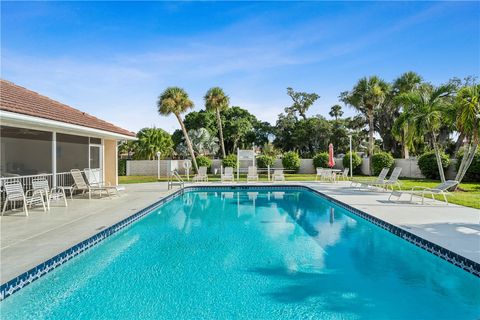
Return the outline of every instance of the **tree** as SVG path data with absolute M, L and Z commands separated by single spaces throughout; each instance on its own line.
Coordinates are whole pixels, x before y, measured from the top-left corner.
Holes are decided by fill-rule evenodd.
M 193 111 L 185 115 L 185 117 L 183 121 L 188 131 L 203 128 L 207 129 L 212 136 L 218 136 L 218 129 L 216 117 L 215 113 L 205 111 L 204 109 L 199 111 Z
M 479 97 L 480 93 L 480 84 L 468 86 L 462 88 L 458 91 L 455 103 L 456 119 L 456 125 L 457 131 L 463 135 L 466 141 L 465 148 L 461 163 L 460 163 L 455 180 L 460 182 L 464 177 L 474 158 L 479 144 L 480 126 L 480 101 Z
M 254 130 L 254 124 L 258 122 L 257 118 L 247 110 L 237 106 L 233 106 L 222 113 L 222 121 L 224 128 L 226 154 L 235 153 L 237 148 L 243 148 L 247 147 L 250 148 L 253 142 L 252 137 L 252 133 Z
M 401 127 L 397 127 L 398 131 L 393 130 L 396 119 L 400 116 L 402 106 L 395 98 L 401 94 L 416 90 L 422 81 L 422 77 L 416 73 L 410 71 L 404 73 L 394 80 L 392 85 L 381 108 L 378 109 L 376 115 L 376 128 L 382 139 L 384 150 L 397 154 L 397 150 L 401 148 L 401 153 L 404 158 L 409 158 L 409 151 L 404 138 L 405 131 Z
M 343 113 L 342 108 L 340 105 L 336 104 L 337 105 L 332 106 L 330 111 L 329 114 L 332 117 L 336 119 L 334 120 L 338 120 L 338 118 L 342 117 Z
M 135 141 L 123 141 L 118 144 L 118 152 L 119 156 L 123 154 L 127 154 L 127 159 L 131 159 L 131 158 L 135 151 L 135 145 L 136 147 Z
M 186 129 L 182 119 L 181 114 L 185 112 L 189 109 L 193 108 L 194 104 L 189 98 L 187 92 L 181 88 L 177 87 L 169 87 L 160 95 L 157 104 L 159 114 L 167 116 L 173 113 L 176 117 L 180 125 L 184 135 L 185 140 L 187 144 L 194 166 L 195 170 L 198 171 L 198 168 L 193 148 Z
M 220 87 L 214 87 L 209 89 L 205 95 L 204 98 L 206 110 L 209 111 L 215 112 L 217 119 L 217 123 L 220 140 L 220 144 L 222 153 L 222 158 L 225 158 L 226 154 L 223 134 L 221 117 L 220 112 L 224 111 L 228 108 L 229 102 L 229 98 Z
M 134 158 L 136 159 L 155 160 L 157 152 L 161 152 L 162 157 L 170 156 L 172 152 L 173 148 L 173 142 L 171 136 L 167 132 L 162 129 L 157 128 L 153 127 L 154 128 L 144 128 L 140 130 L 137 134 L 137 139 L 134 143 Z
M 209 156 L 217 153 L 219 149 L 218 138 L 211 136 L 208 130 L 204 128 L 194 129 L 188 131 L 188 135 L 192 144 L 195 154 L 198 155 Z M 177 153 L 184 155 L 188 155 L 188 148 L 183 140 L 176 148 Z
M 374 145 L 374 133 L 375 129 L 374 124 L 374 113 L 381 106 L 384 101 L 389 88 L 388 84 L 377 76 L 372 76 L 368 78 L 365 77 L 359 80 L 352 90 L 349 92 L 345 92 L 340 95 L 340 99 L 346 104 L 353 107 L 358 111 L 365 115 L 369 123 L 369 140 L 368 153 L 370 157 L 373 155 Z
M 286 113 L 291 113 L 295 115 L 297 111 L 301 117 L 306 121 L 306 112 L 310 107 L 320 96 L 315 93 L 297 92 L 292 89 L 293 88 L 287 87 L 287 93 L 293 101 L 293 105 L 285 109 Z
M 442 182 L 445 182 L 445 177 L 441 160 L 440 149 L 438 142 L 438 137 L 442 124 L 442 119 L 448 112 L 447 98 L 452 94 L 452 85 L 442 85 L 436 88 L 428 84 L 423 84 L 417 90 L 407 93 L 403 93 L 396 98 L 398 103 L 401 103 L 404 107 L 404 113 L 403 117 L 406 127 L 407 133 L 406 137 L 411 140 L 416 138 L 417 139 L 426 135 L 430 135 L 437 162 L 440 177 Z

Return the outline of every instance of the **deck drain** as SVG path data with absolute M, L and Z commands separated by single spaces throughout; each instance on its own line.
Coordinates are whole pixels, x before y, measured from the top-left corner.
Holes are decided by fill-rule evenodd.
M 107 227 L 105 226 L 101 226 L 95 229 L 97 230 L 101 230 Z

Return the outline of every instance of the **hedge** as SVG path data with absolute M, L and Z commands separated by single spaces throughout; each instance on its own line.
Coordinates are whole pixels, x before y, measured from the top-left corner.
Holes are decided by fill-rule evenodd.
M 118 171 L 118 175 L 121 176 L 126 176 L 126 169 L 127 159 L 118 159 L 118 168 L 117 166 Z
M 237 156 L 234 154 L 229 154 L 222 160 L 222 164 L 224 168 L 226 167 L 230 167 L 237 168 Z
M 298 154 L 298 153 L 291 151 L 284 154 L 282 160 L 282 164 L 284 168 L 284 169 L 289 170 L 296 172 L 299 170 L 300 166 L 300 158 Z
M 430 151 L 421 155 L 418 159 L 418 165 L 422 174 L 427 178 L 432 179 L 439 180 L 440 176 L 438 169 L 435 153 L 434 151 Z M 442 165 L 444 172 L 448 167 L 450 163 L 450 159 L 449 156 L 442 152 L 440 155 L 441 157 Z
M 257 166 L 260 168 L 266 168 L 269 166 L 273 166 L 275 162 L 275 157 L 267 155 L 261 155 L 256 158 L 256 160 Z
M 480 182 L 480 147 L 476 152 L 474 158 L 463 179 L 463 181 L 478 182 Z M 463 152 L 459 152 L 457 159 L 456 168 L 458 173 L 458 171 L 459 167 L 463 157 Z
M 315 169 L 318 168 L 326 168 L 328 167 L 329 159 L 329 154 L 325 152 L 324 152 L 316 154 L 313 158 L 313 164 Z
M 378 176 L 383 168 L 388 168 L 390 169 L 394 164 L 394 159 L 392 155 L 390 153 L 386 152 L 381 152 L 374 154 L 372 157 L 372 165 L 373 175 L 377 176 L 377 174 Z
M 353 174 L 361 174 L 361 170 L 360 170 L 362 162 L 362 159 L 358 154 L 354 153 L 353 152 L 352 161 Z M 346 168 L 350 168 L 350 152 L 347 152 L 343 159 L 343 166 Z
M 208 170 L 206 171 L 210 172 L 211 171 L 212 161 L 211 159 L 205 156 L 197 156 L 196 159 L 198 167 L 205 166 L 206 166 Z

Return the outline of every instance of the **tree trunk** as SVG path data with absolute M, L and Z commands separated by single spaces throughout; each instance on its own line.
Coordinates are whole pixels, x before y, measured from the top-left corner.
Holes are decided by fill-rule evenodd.
M 197 173 L 198 171 L 198 166 L 196 160 L 196 159 L 192 145 L 188 135 L 188 133 L 180 115 L 181 114 L 176 113 L 177 120 L 179 121 L 182 131 L 184 135 L 185 140 L 187 144 L 188 149 L 192 158 L 192 162 Z
M 368 148 L 369 162 L 370 176 L 372 173 L 372 159 L 374 147 L 374 120 L 373 109 L 368 109 L 369 129 L 369 146 Z
M 442 164 L 440 155 L 440 151 L 436 142 L 435 136 L 433 136 L 433 144 L 436 158 L 437 162 L 438 170 L 439 170 L 440 178 L 443 184 L 446 181 L 444 172 Z
M 226 156 L 225 148 L 224 143 L 223 131 L 221 119 L 220 112 L 218 108 L 216 109 L 217 123 L 219 132 L 220 142 L 222 154 L 222 158 L 225 158 Z
M 478 143 L 474 143 L 473 145 L 468 144 L 468 148 L 465 152 L 463 156 L 462 161 L 459 167 L 455 180 L 459 182 L 459 183 L 462 181 L 474 158 L 478 147 Z
M 457 139 L 456 144 L 455 142 L 454 156 L 456 157 L 459 150 L 462 145 L 465 138 L 465 136 L 462 132 Z
M 407 145 L 405 143 L 403 146 L 403 155 L 405 159 L 409 159 L 409 149 Z

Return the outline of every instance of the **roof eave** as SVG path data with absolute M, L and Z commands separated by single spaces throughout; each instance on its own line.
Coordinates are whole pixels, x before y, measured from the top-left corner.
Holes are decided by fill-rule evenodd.
M 136 140 L 136 138 L 133 134 L 132 136 L 109 131 L 102 130 L 68 123 L 54 120 L 17 113 L 3 110 L 0 110 L 0 123 L 3 125 L 15 125 L 22 126 L 33 129 L 52 131 L 56 131 L 66 133 L 99 137 L 120 140 Z

